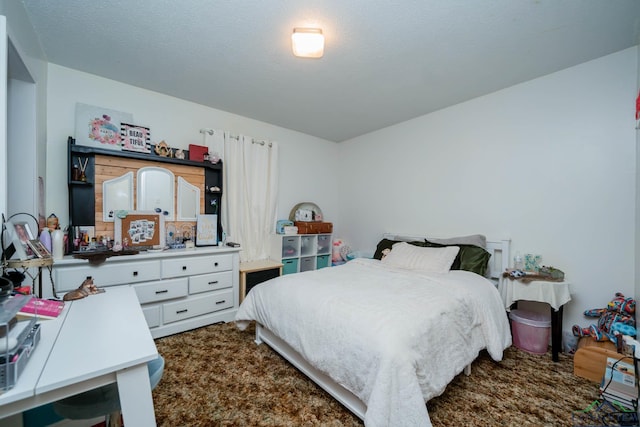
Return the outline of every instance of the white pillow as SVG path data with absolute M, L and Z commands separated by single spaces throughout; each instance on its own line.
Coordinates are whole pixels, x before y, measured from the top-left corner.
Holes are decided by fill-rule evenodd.
M 440 248 L 430 247 L 419 247 L 405 242 L 401 242 L 393 245 L 391 252 L 380 261 L 391 266 L 413 270 L 417 270 L 425 272 L 442 273 L 448 272 L 456 257 L 460 248 L 457 246 L 449 246 Z

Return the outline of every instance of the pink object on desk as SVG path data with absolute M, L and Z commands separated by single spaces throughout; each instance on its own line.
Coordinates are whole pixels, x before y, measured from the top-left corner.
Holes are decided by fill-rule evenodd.
M 42 299 L 41 298 L 33 297 L 29 302 L 20 309 L 20 313 L 27 314 L 33 314 L 42 317 L 46 317 L 53 318 L 57 317 L 62 311 L 64 307 L 64 302 L 62 301 Z

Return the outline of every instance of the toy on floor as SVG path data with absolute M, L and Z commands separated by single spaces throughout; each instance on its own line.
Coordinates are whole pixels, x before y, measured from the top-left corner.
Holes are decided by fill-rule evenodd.
M 333 246 L 332 251 L 332 262 L 342 262 L 347 261 L 346 255 L 350 250 L 350 249 L 341 238 L 335 238 L 332 243 Z
M 342 261 L 342 257 L 340 253 L 340 249 L 344 244 L 342 240 L 342 239 L 337 238 L 333 240 L 332 245 L 333 245 L 332 252 L 332 261 L 334 262 L 338 262 Z
M 574 335 L 579 337 L 586 336 L 591 336 L 597 341 L 605 341 L 609 340 L 617 344 L 617 335 L 623 335 L 636 336 L 636 325 L 634 316 L 636 303 L 633 298 L 625 298 L 622 293 L 616 293 L 614 298 L 609 302 L 605 308 L 586 310 L 583 315 L 590 317 L 598 318 L 597 324 L 593 324 L 586 328 L 582 328 L 578 325 L 574 325 L 572 329 Z

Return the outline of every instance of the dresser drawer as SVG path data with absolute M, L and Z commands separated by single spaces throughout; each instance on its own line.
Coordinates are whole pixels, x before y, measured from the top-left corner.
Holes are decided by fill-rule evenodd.
M 206 274 L 205 275 L 193 276 L 188 278 L 189 286 L 189 294 L 194 294 L 232 287 L 233 281 L 233 275 L 232 271 L 225 271 L 225 272 Z
M 187 257 L 175 259 L 162 260 L 162 278 L 188 276 L 228 270 L 232 270 L 232 254 L 221 255 L 194 257 Z
M 163 305 L 163 319 L 165 324 L 221 310 L 228 308 L 233 307 L 233 290 L 229 289 L 191 298 L 184 300 L 171 303 L 167 303 Z
M 87 277 L 92 276 L 94 283 L 97 287 L 126 284 L 156 280 L 160 279 L 160 260 L 154 261 L 127 262 L 125 263 L 106 263 L 95 266 L 75 266 L 54 268 L 56 289 L 59 291 L 66 291 L 77 289 Z
M 156 306 L 143 307 L 142 310 L 149 328 L 157 327 L 161 325 L 160 314 L 160 306 L 156 305 Z
M 178 279 L 174 279 L 154 282 L 134 285 L 134 288 L 141 304 L 166 300 L 186 296 L 188 293 L 188 288 L 189 278 L 180 278 Z

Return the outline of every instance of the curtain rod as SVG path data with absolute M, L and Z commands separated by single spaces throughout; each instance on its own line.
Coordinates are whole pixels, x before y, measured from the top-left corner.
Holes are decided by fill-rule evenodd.
M 258 144 L 262 146 L 264 146 L 266 143 L 266 141 L 262 140 L 251 139 L 253 144 Z M 268 145 L 269 148 L 271 148 L 273 143 L 269 142 Z
M 258 144 L 262 146 L 266 145 L 271 148 L 273 144 L 264 140 L 260 140 L 252 138 L 251 141 L 254 144 Z M 229 134 L 229 138 L 237 140 L 239 140 L 240 137 L 235 135 Z
M 266 145 L 270 148 L 274 145 L 270 142 L 266 142 L 268 141 L 253 139 L 252 137 L 252 140 L 251 140 L 253 144 L 258 144 L 262 146 Z M 215 130 L 206 128 L 204 129 L 200 129 L 200 133 L 205 134 L 213 135 Z M 239 141 L 240 136 L 236 135 L 228 134 L 228 135 L 230 139 L 234 139 Z

